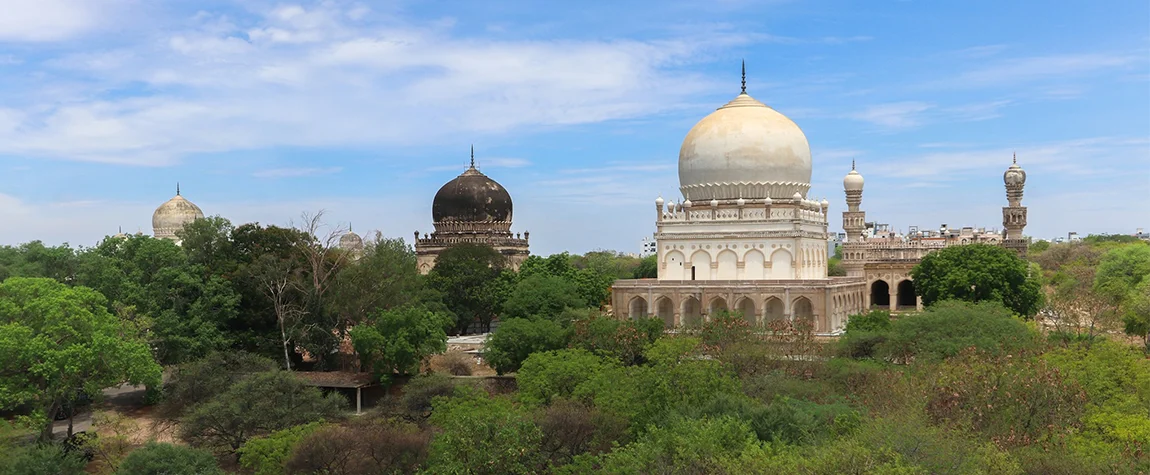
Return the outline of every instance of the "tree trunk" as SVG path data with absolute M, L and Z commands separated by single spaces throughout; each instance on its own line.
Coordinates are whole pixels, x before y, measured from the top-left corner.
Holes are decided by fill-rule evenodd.
M 57 401 L 53 401 L 46 410 L 47 423 L 41 432 L 39 439 L 42 442 L 48 442 L 52 440 L 55 417 L 56 413 L 59 411 L 60 405 Z
M 291 370 L 291 366 L 288 348 L 289 343 L 286 334 L 286 330 L 284 324 L 283 318 L 280 319 L 281 333 L 281 337 L 283 344 L 283 348 L 285 360 L 285 368 L 290 371 Z

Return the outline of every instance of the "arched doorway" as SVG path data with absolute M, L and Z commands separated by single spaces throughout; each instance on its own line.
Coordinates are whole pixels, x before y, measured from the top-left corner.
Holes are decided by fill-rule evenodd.
M 647 316 L 648 312 L 648 306 L 645 299 L 637 296 L 630 301 L 629 308 L 629 318 L 634 319 L 643 318 Z
M 784 305 L 782 301 L 775 297 L 770 297 L 764 304 L 764 323 L 772 321 L 781 320 L 785 319 L 784 310 Z
M 702 320 L 702 309 L 700 301 L 696 298 L 692 296 L 685 299 L 682 304 L 681 315 L 682 325 L 686 327 L 696 327 L 701 326 Z
M 669 329 L 673 328 L 675 326 L 674 317 L 674 306 L 670 298 L 664 297 L 659 297 L 655 303 L 656 316 L 664 321 L 664 328 Z
M 811 325 L 812 330 L 817 330 L 816 323 L 814 320 L 813 306 L 810 300 L 805 297 L 799 297 L 792 303 L 792 310 L 793 320 L 796 322 L 805 322 Z
M 757 316 L 755 312 L 755 307 L 754 302 L 752 299 L 744 297 L 738 303 L 736 307 L 746 321 L 747 321 L 753 326 L 757 324 Z
M 890 291 L 889 284 L 882 280 L 877 280 L 871 284 L 871 305 L 879 307 L 889 307 L 890 303 Z
M 709 306 L 709 315 L 714 316 L 720 314 L 718 313 L 729 311 L 728 305 L 725 299 L 721 297 L 717 297 L 712 299 Z
M 917 306 L 915 290 L 912 280 L 902 280 L 897 287 L 897 306 L 900 308 L 913 308 Z

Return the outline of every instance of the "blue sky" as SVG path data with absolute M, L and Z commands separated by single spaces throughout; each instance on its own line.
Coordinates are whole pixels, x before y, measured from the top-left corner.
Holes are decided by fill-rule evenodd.
M 830 199 L 833 231 L 845 204 L 840 182 L 854 158 L 867 181 L 863 205 L 870 219 L 901 228 L 942 224 L 999 227 L 1005 199 L 1001 176 L 1014 152 L 1029 176 L 1024 203 L 1030 207 L 1027 234 L 1044 237 L 1078 233 L 1129 233 L 1150 223 L 1150 6 L 1144 1 L 1033 1 L 683 1 L 489 2 L 485 1 L 381 2 L 328 1 L 293 3 L 254 1 L 0 0 L 0 203 L 0 244 L 33 240 L 89 246 L 118 229 L 150 232 L 150 215 L 181 184 L 185 197 L 233 222 L 290 223 L 306 211 L 327 210 L 328 222 L 410 239 L 413 231 L 431 232 L 430 206 L 436 189 L 466 168 L 471 143 L 483 171 L 507 187 L 515 200 L 514 231 L 531 231 L 534 253 L 612 249 L 637 253 L 640 239 L 654 231 L 654 197 L 678 198 L 677 155 L 683 137 L 696 121 L 738 94 L 739 60 L 747 60 L 748 92 L 793 119 L 806 132 L 814 155 L 813 197 Z

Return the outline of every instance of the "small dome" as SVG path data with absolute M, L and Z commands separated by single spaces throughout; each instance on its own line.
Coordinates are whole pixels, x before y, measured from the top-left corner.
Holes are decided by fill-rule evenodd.
M 363 240 L 360 236 L 349 229 L 347 233 L 340 237 L 339 244 L 339 248 L 348 251 L 359 251 L 364 248 L 364 244 Z
M 433 221 L 438 222 L 493 222 L 510 223 L 513 209 L 510 195 L 501 185 L 476 169 L 473 162 L 471 167 L 454 179 L 443 185 L 434 198 L 432 207 Z
M 852 159 L 852 170 L 844 177 L 843 184 L 845 191 L 863 191 L 864 181 L 863 176 L 855 170 L 854 162 Z
M 187 224 L 199 219 L 204 218 L 204 214 L 198 206 L 181 196 L 178 187 L 176 196 L 161 205 L 154 211 L 152 220 L 154 236 L 158 238 L 176 239 L 176 232 L 180 230 Z
M 1024 185 L 1026 180 L 1026 173 L 1017 163 L 1016 157 L 1015 155 L 1012 165 L 1004 172 L 1004 183 L 1007 185 Z
M 655 201 L 655 203 L 658 207 L 662 207 L 664 205 L 665 201 L 660 195 Z
M 766 199 L 765 197 L 764 203 L 766 206 L 770 206 L 774 203 L 773 202 L 772 198 L 768 197 Z
M 825 197 L 821 202 L 820 204 L 822 208 L 826 208 L 829 207 L 830 203 L 829 202 Z
M 796 191 L 792 197 L 792 198 L 796 203 L 800 203 L 800 204 L 804 202 L 803 198 L 800 192 Z
M 679 174 L 681 189 L 685 196 L 692 199 L 735 199 L 741 197 L 759 199 L 767 197 L 786 198 L 796 191 L 804 193 L 809 189 L 812 170 L 809 144 L 802 130 L 789 118 L 744 93 L 701 120 L 688 132 L 682 144 L 679 159 Z
M 744 198 L 740 197 L 736 202 L 737 206 L 745 206 L 746 202 L 746 201 Z

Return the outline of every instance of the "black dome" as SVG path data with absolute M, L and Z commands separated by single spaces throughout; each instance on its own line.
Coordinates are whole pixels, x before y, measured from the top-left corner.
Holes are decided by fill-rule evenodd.
M 473 165 L 459 176 L 445 184 L 437 193 L 434 199 L 432 213 L 434 222 L 456 221 L 469 222 L 510 222 L 512 215 L 512 201 L 510 195 L 500 184 L 481 173 Z

